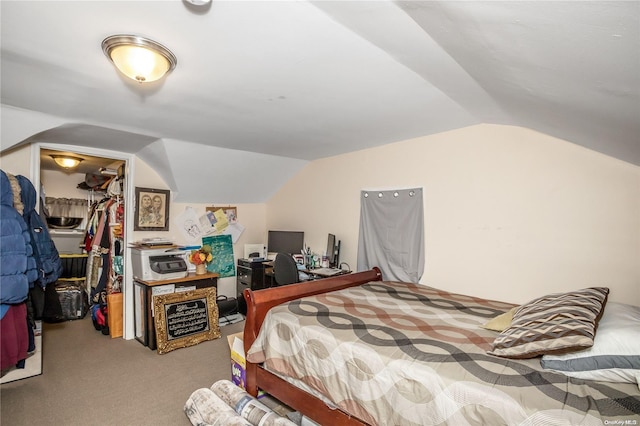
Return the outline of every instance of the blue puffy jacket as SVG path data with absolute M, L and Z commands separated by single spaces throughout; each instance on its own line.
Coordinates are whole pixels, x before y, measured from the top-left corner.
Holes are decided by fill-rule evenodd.
M 28 295 L 30 283 L 37 279 L 36 265 L 30 242 L 31 238 L 26 224 L 23 218 L 13 206 L 13 192 L 8 178 L 4 171 L 0 170 L 0 303 L 5 304 L 16 304 L 25 301 Z
M 35 283 L 44 289 L 47 284 L 55 282 L 63 272 L 63 268 L 59 253 L 51 237 L 48 229 L 35 209 L 37 197 L 36 191 L 30 180 L 20 175 L 16 177 L 19 183 L 21 190 L 21 198 L 24 206 L 24 210 L 22 215 L 28 227 L 30 233 L 32 246 L 38 272 L 38 277 Z

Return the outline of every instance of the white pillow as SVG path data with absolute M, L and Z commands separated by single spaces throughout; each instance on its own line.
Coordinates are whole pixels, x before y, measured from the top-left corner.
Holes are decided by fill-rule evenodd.
M 592 380 L 614 382 L 640 383 L 640 307 L 612 302 L 608 302 L 597 327 L 593 346 L 587 349 L 561 355 L 543 355 L 541 362 L 543 368 L 553 370 L 571 377 Z

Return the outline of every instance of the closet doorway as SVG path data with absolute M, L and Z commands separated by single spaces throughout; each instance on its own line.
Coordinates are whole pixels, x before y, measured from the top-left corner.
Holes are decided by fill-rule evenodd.
M 63 259 L 68 253 L 71 257 L 87 254 L 87 262 L 85 287 L 89 298 L 89 306 L 96 301 L 96 289 L 122 292 L 122 338 L 131 339 L 133 335 L 133 306 L 128 301 L 133 293 L 131 272 L 125 260 L 129 258 L 127 237 L 132 235 L 133 209 L 126 207 L 133 205 L 133 190 L 132 179 L 134 162 L 133 155 L 127 153 L 84 147 L 55 144 L 39 143 L 32 152 L 33 182 L 38 191 L 39 207 L 46 208 L 50 216 L 57 218 L 48 224 L 52 237 Z M 102 256 L 92 265 L 96 252 L 90 249 L 97 242 L 87 238 L 87 228 L 97 225 L 103 212 L 111 214 L 105 217 L 105 236 L 108 240 L 102 238 Z M 75 167 L 66 169 L 55 161 L 58 156 L 69 156 L 81 160 Z M 69 214 L 77 219 L 61 221 L 58 227 L 58 216 Z M 102 264 L 108 265 L 109 275 L 103 275 L 104 268 L 97 268 Z M 74 227 L 74 221 L 81 223 Z

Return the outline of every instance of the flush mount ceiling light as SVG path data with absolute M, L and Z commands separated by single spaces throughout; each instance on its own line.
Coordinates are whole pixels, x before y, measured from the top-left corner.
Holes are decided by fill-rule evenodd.
M 128 77 L 141 83 L 146 82 L 152 82 L 161 78 L 166 74 L 172 71 L 177 66 L 177 59 L 171 51 L 159 43 L 149 39 L 139 36 L 131 35 L 113 35 L 104 39 L 102 43 L 102 49 L 106 56 L 112 61 L 119 71 Z
M 78 166 L 78 164 L 84 159 L 76 157 L 65 155 L 51 155 L 56 164 L 63 168 L 68 169 L 72 169 Z

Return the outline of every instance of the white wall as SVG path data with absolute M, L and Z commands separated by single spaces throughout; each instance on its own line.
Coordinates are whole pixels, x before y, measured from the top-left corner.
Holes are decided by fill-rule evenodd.
M 496 125 L 481 125 L 320 160 L 311 163 L 281 188 L 267 204 L 237 204 L 239 220 L 246 228 L 234 249 L 236 257 L 241 256 L 244 243 L 265 243 L 267 229 L 304 230 L 307 244 L 317 251 L 325 250 L 327 233 L 334 233 L 342 242 L 341 258 L 355 268 L 358 236 L 360 189 L 420 186 L 424 188 L 425 209 L 426 265 L 422 282 L 439 288 L 518 303 L 545 293 L 604 284 L 612 289 L 611 299 L 640 305 L 640 168 L 567 142 L 522 128 Z M 9 173 L 30 176 L 30 150 L 29 146 L 1 154 L 0 166 Z M 143 162 L 136 159 L 134 178 L 135 186 L 167 189 L 157 173 Z M 220 281 L 220 294 L 235 294 L 235 279 L 226 278 Z M 227 205 L 226 200 L 207 200 L 193 207 L 201 213 L 208 205 Z M 132 241 L 151 235 L 147 232 L 133 232 Z M 185 204 L 171 204 L 172 214 L 185 208 Z M 172 226 L 167 235 L 181 243 Z
M 401 142 L 312 162 L 285 185 L 267 204 L 267 229 L 304 230 L 306 242 L 316 251 L 325 250 L 327 233 L 334 233 L 342 242 L 341 258 L 355 268 L 360 208 L 359 195 L 361 189 L 424 187 L 426 256 L 422 283 L 451 291 L 519 303 L 547 293 L 601 285 L 611 287 L 611 299 L 640 306 L 640 168 L 573 144 L 522 128 L 496 125 L 481 125 Z
M 9 150 L 0 154 L 0 168 L 4 171 L 12 174 L 16 176 L 21 175 L 31 179 L 31 145 L 20 147 Z
M 85 180 L 85 174 L 79 173 L 66 173 L 62 171 L 42 170 L 40 179 L 45 189 L 45 193 L 47 197 L 55 197 L 72 198 L 87 199 L 87 195 L 88 191 L 77 188 L 77 185 Z
M 258 204 L 232 204 L 237 207 L 238 217 L 238 223 L 244 227 L 244 231 L 234 245 L 234 254 L 236 259 L 243 257 L 244 249 L 244 244 L 266 243 L 266 204 L 260 203 Z M 184 211 L 186 207 L 192 207 L 199 216 L 206 212 L 206 207 L 215 206 L 228 206 L 227 200 L 215 200 L 205 203 L 171 203 L 169 231 L 134 231 L 130 241 L 136 241 L 146 238 L 158 236 L 169 239 L 177 244 L 184 245 L 189 245 L 173 221 L 174 218 Z M 156 172 L 145 163 L 137 159 L 134 180 L 137 187 L 160 189 L 169 189 Z M 218 280 L 218 294 L 232 297 L 236 297 L 236 277 L 226 277 Z

